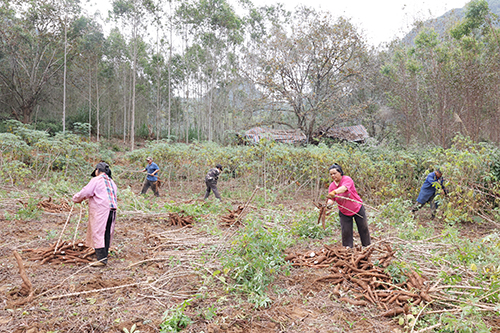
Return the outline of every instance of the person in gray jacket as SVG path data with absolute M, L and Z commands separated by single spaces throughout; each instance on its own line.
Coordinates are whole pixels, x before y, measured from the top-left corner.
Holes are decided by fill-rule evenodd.
M 204 200 L 206 200 L 210 194 L 212 190 L 215 196 L 215 197 L 221 201 L 221 197 L 217 188 L 217 184 L 218 178 L 223 169 L 223 168 L 220 164 L 216 164 L 215 168 L 211 168 L 208 172 L 205 178 L 206 190 L 205 197 L 204 195 Z

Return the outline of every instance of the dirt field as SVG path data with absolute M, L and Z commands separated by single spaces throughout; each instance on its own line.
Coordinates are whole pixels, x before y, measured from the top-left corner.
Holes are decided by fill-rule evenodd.
M 83 264 L 53 264 L 30 260 L 35 254 L 22 250 L 45 248 L 56 242 L 68 217 L 68 213 L 42 213 L 38 220 L 18 220 L 10 218 L 21 206 L 18 200 L 4 198 L 1 202 L 0 225 L 4 235 L 0 246 L 0 332 L 123 332 L 135 325 L 140 332 L 159 332 L 164 310 L 172 308 L 191 298 L 185 312 L 193 322 L 182 332 L 232 332 L 403 332 L 395 319 L 380 317 L 381 310 L 375 306 L 359 307 L 340 302 L 335 295 L 333 285 L 313 281 L 326 273 L 322 270 L 307 267 L 293 268 L 290 276 L 281 275 L 267 292 L 272 301 L 271 307 L 257 309 L 243 297 L 225 290 L 225 281 L 214 278 L 214 271 L 221 269 L 215 255 L 228 246 L 227 237 L 232 231 L 227 231 L 221 235 L 208 234 L 207 225 L 215 221 L 196 221 L 192 228 L 168 226 L 168 214 L 148 214 L 138 211 L 121 211 L 118 217 L 109 264 L 104 268 L 96 268 Z M 23 282 L 13 251 L 20 253 L 29 280 L 32 284 L 34 293 L 27 303 L 29 295 L 21 289 Z M 165 202 L 180 202 L 183 198 L 166 195 L 153 202 L 160 205 Z M 296 209 L 311 208 L 310 199 L 292 203 Z M 339 234 L 320 241 L 325 244 L 337 243 Z M 80 226 L 80 236 L 85 232 L 85 217 Z M 79 207 L 75 206 L 74 217 L 79 215 Z M 191 189 L 185 185 L 185 191 L 194 191 L 196 185 Z

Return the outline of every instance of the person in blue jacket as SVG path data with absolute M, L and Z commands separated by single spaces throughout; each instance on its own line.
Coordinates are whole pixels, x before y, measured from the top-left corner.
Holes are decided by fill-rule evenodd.
M 443 182 L 442 171 L 438 168 L 436 171 L 429 173 L 426 178 L 422 186 L 418 197 L 417 202 L 412 209 L 412 212 L 416 212 L 421 208 L 427 203 L 431 204 L 430 205 L 431 211 L 431 218 L 435 218 L 436 211 L 438 206 L 434 199 L 436 195 L 436 188 L 442 188 L 445 195 L 447 194 Z
M 157 164 L 152 161 L 154 160 L 150 157 L 147 157 L 146 160 L 148 164 L 142 171 L 147 173 L 147 176 L 142 189 L 141 194 L 145 194 L 150 187 L 154 193 L 155 197 L 159 197 L 159 192 L 158 187 L 157 185 L 159 168 Z

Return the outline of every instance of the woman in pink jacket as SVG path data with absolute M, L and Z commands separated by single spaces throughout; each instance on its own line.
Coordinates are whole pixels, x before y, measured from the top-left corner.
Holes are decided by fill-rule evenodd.
M 111 171 L 108 164 L 100 161 L 91 175 L 93 177 L 87 185 L 79 192 L 73 196 L 73 201 L 77 204 L 88 198 L 89 202 L 89 219 L 86 238 L 86 245 L 90 247 L 94 247 L 98 262 L 93 266 L 103 266 L 107 264 L 108 253 L 114 231 L 117 205 L 117 187 L 111 177 Z
M 329 186 L 327 206 L 332 205 L 334 201 L 338 204 L 342 238 L 342 246 L 353 248 L 353 218 L 356 222 L 361 241 L 363 246 L 371 245 L 371 241 L 365 209 L 362 200 L 357 192 L 351 177 L 345 176 L 340 166 L 336 163 L 329 168 L 329 172 L 333 181 Z

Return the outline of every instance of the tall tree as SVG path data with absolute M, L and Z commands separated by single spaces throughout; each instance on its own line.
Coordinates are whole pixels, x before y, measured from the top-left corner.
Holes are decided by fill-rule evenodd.
M 136 109 L 136 94 L 137 72 L 138 60 L 140 44 L 140 38 L 144 28 L 147 24 L 146 17 L 148 2 L 141 0 L 115 0 L 113 3 L 113 13 L 116 18 L 122 18 L 129 27 L 131 32 L 131 45 L 132 49 L 131 53 L 132 69 L 132 92 L 131 103 L 130 126 L 130 145 L 132 151 L 135 145 L 135 123 L 136 117 L 135 113 Z
M 234 63 L 234 48 L 243 42 L 242 31 L 242 22 L 240 18 L 226 0 L 200 0 L 193 3 L 185 3 L 179 7 L 178 12 L 184 23 L 190 25 L 193 38 L 195 44 L 199 44 L 204 51 L 205 61 L 201 64 L 200 73 L 203 77 L 207 93 L 206 100 L 208 141 L 212 141 L 214 137 L 214 109 L 213 104 L 215 91 L 221 87 L 221 83 L 227 81 Z
M 0 37 L 2 41 L 0 48 L 1 59 L 0 66 L 0 80 L 4 98 L 0 99 L 14 118 L 25 123 L 31 122 L 32 115 L 35 107 L 43 97 L 47 87 L 52 83 L 54 78 L 61 70 L 64 64 L 64 30 L 65 24 L 61 24 L 61 18 L 68 17 L 67 24 L 72 24 L 69 17 L 63 12 L 70 9 L 63 7 L 61 2 L 54 0 L 27 1 L 17 0 L 3 0 L 0 4 Z M 79 6 L 71 6 L 72 10 L 77 11 Z
M 292 23 L 274 27 L 267 39 L 257 45 L 248 55 L 246 71 L 247 76 L 262 87 L 269 97 L 279 105 L 278 110 L 292 111 L 297 121 L 296 126 L 277 114 L 274 118 L 291 127 L 301 129 L 310 140 L 313 134 L 320 126 L 327 128 L 346 119 L 346 110 L 337 108 L 348 97 L 354 88 L 356 76 L 361 75 L 360 60 L 366 50 L 360 35 L 349 21 L 342 17 L 335 20 L 327 13 L 321 13 L 302 7 L 296 13 Z

